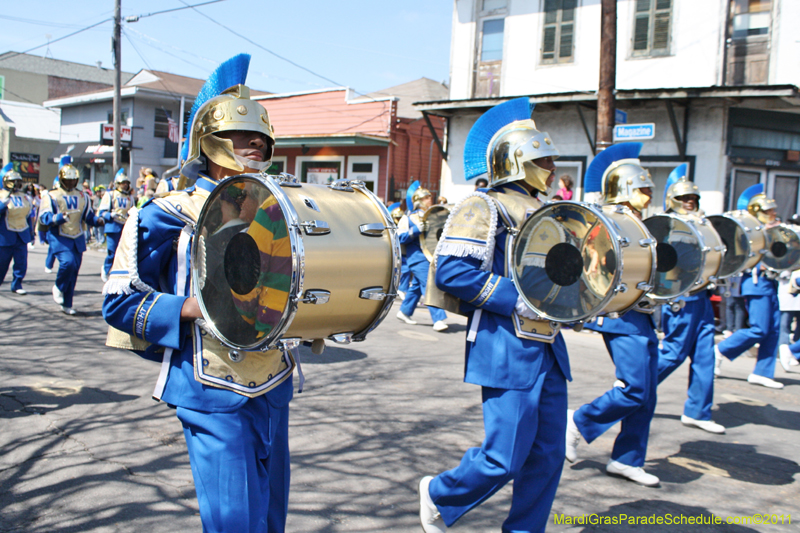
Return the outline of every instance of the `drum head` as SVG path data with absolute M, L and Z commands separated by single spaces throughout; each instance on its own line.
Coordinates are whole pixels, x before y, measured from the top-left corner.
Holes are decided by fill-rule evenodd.
M 746 228 L 738 221 L 726 214 L 714 215 L 707 217 L 716 230 L 726 248 L 726 250 L 720 270 L 718 274 L 718 278 L 725 278 L 737 275 L 743 270 L 750 256 L 750 245 L 748 237 L 746 233 Z
M 427 229 L 422 241 L 423 251 L 428 259 L 432 260 L 447 219 L 450 213 L 449 207 L 442 205 L 431 206 L 424 214 L 422 218 L 427 224 Z
M 782 224 L 777 226 L 769 228 L 765 230 L 767 243 L 767 253 L 763 256 L 762 261 L 764 265 L 771 269 L 780 271 L 787 270 L 791 271 L 796 269 L 800 263 L 800 238 L 795 230 L 787 225 Z
M 238 176 L 224 181 L 212 191 L 198 219 L 195 241 L 192 252 L 193 275 L 198 299 L 209 329 L 224 343 L 242 349 L 256 349 L 273 339 L 286 311 L 292 282 L 292 250 L 286 219 L 275 196 L 267 185 L 256 177 Z
M 619 246 L 613 223 L 594 206 L 572 202 L 559 202 L 541 208 L 523 223 L 514 248 L 512 260 L 512 271 L 514 283 L 528 305 L 543 317 L 556 321 L 567 322 L 584 320 L 599 313 L 614 295 L 619 276 L 618 269 Z
M 648 294 L 651 298 L 662 299 L 674 298 L 691 290 L 701 277 L 704 258 L 702 237 L 689 221 L 669 214 L 659 214 L 644 220 L 644 224 L 657 242 L 656 253 L 657 257 L 656 266 L 656 274 L 651 292 Z

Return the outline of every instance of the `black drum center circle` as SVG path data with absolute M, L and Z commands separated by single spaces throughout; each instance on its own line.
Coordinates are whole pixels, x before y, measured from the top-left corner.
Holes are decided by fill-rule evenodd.
M 772 243 L 770 248 L 772 255 L 777 258 L 780 258 L 786 255 L 788 249 L 785 243 L 779 241 Z
M 659 272 L 669 272 L 677 266 L 678 260 L 678 255 L 674 247 L 670 244 L 666 242 L 661 242 L 657 244 L 656 251 L 657 261 L 656 270 Z
M 580 251 L 573 245 L 569 243 L 559 243 L 554 246 L 548 251 L 545 262 L 545 271 L 549 279 L 554 283 L 560 286 L 569 286 L 577 282 L 580 277 L 583 270 L 583 259 Z
M 260 274 L 260 252 L 256 241 L 247 233 L 237 233 L 229 242 L 224 252 L 224 270 L 226 279 L 230 287 L 236 294 L 245 295 L 251 292 L 257 286 Z

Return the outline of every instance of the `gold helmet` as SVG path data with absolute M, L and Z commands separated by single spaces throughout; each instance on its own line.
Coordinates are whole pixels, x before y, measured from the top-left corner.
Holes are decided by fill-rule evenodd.
M 391 212 L 392 219 L 393 219 L 395 223 L 398 223 L 403 216 L 403 210 L 399 207 L 395 207 Z
M 691 213 L 683 207 L 683 203 L 679 198 L 684 196 L 691 195 L 696 195 L 699 203 L 700 191 L 696 184 L 688 179 L 687 174 L 688 165 L 684 163 L 674 169 L 670 174 L 667 180 L 664 202 L 664 206 L 665 210 L 674 212 L 683 215 L 687 215 Z
M 413 193 L 412 197 L 413 209 L 419 209 L 419 204 L 421 200 L 427 197 L 431 197 L 431 192 L 429 190 L 422 187 L 420 187 Z
M 559 154 L 547 132 L 540 132 L 531 118 L 533 107 L 527 97 L 520 97 L 508 101 L 491 108 L 478 119 L 470 130 L 464 148 L 464 172 L 467 180 L 488 177 L 488 185 L 492 187 L 510 182 L 522 180 L 538 191 L 548 192 L 547 180 L 552 172 L 535 164 L 534 160 L 547 157 L 557 158 Z
M 192 117 L 182 158 L 184 162 L 181 171 L 181 177 L 178 188 L 184 188 L 187 180 L 195 180 L 201 153 L 220 166 L 245 173 L 247 168 L 260 171 L 269 167 L 274 145 L 274 133 L 267 110 L 260 104 L 250 99 L 250 90 L 244 83 L 248 69 L 250 56 L 246 54 L 239 54 L 220 65 L 201 90 L 193 107 Z M 252 161 L 235 154 L 232 141 L 215 134 L 225 131 L 252 131 L 264 134 L 267 139 L 268 149 L 265 161 L 261 162 Z
M 20 190 L 23 182 L 21 175 L 15 170 L 14 171 L 13 163 L 10 162 L 3 167 L 0 171 L 2 174 L 2 184 L 4 189 L 11 191 Z
M 767 211 L 777 209 L 777 205 L 774 199 L 768 198 L 765 194 L 761 193 L 753 196 L 748 203 L 747 207 L 747 211 L 761 222 L 765 224 L 774 222 L 775 218 L 774 212 L 768 215 Z
M 59 186 L 64 190 L 68 192 L 74 190 L 77 186 L 80 176 L 78 169 L 74 166 L 70 164 L 66 164 L 59 170 L 58 175 Z
M 648 171 L 641 166 L 638 156 L 642 147 L 641 143 L 627 142 L 610 146 L 598 154 L 592 161 L 587 170 L 584 180 L 585 192 L 602 192 L 603 204 L 616 204 L 629 203 L 632 208 L 641 212 L 650 202 L 651 197 L 640 190 L 655 187 Z

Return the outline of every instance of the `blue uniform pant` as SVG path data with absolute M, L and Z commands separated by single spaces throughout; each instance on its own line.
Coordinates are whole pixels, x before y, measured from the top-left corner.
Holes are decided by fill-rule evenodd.
M 427 260 L 408 265 L 410 272 L 414 279 L 411 282 L 400 309 L 406 316 L 412 316 L 421 297 L 425 297 L 428 274 L 429 264 Z M 444 310 L 434 307 L 428 307 L 433 322 L 441 321 L 446 319 L 446 314 Z
M 740 296 L 731 296 L 725 298 L 726 320 L 726 330 L 733 332 L 745 328 L 746 311 L 745 298 Z
M 718 344 L 717 347 L 721 354 L 729 359 L 733 360 L 759 342 L 757 361 L 753 373 L 764 377 L 773 378 L 780 328 L 780 315 L 778 299 L 776 293 L 766 296 L 745 296 L 749 316 L 750 328 L 739 330 L 729 337 Z
M 108 274 L 112 267 L 117 247 L 121 236 L 121 232 L 111 232 L 106 234 L 107 254 L 105 258 L 103 268 L 105 273 Z
M 59 262 L 59 267 L 56 276 L 55 284 L 62 293 L 64 301 L 63 306 L 68 308 L 72 307 L 74 292 L 82 260 L 82 253 L 77 251 L 74 247 L 71 250 L 64 247 L 59 247 L 54 252 L 55 257 Z M 51 244 L 50 248 L 53 249 L 55 245 Z
M 713 401 L 714 371 L 714 318 L 712 306 L 709 298 L 705 294 L 686 299 L 686 307 L 675 314 L 668 306 L 663 306 L 662 323 L 665 336 L 659 351 L 658 372 L 658 384 L 663 381 L 689 357 L 691 361 L 688 383 L 688 397 L 684 406 L 684 415 L 699 420 L 710 420 Z
M 465 453 L 459 466 L 434 478 L 429 487 L 429 494 L 449 527 L 467 512 L 484 501 L 513 479 L 513 494 L 510 512 L 502 528 L 503 533 L 521 533 L 544 532 L 562 471 L 565 449 L 567 394 L 566 381 L 549 346 L 533 386 L 529 389 L 511 390 L 482 387 L 485 438 L 480 448 L 471 448 Z
M 288 404 L 281 407 L 273 407 L 263 395 L 249 400 L 235 412 L 204 412 L 178 407 L 176 413 L 183 425 L 204 533 L 284 533 L 287 515 L 290 480 L 290 459 L 288 441 L 288 428 L 289 410 Z
M 56 257 L 53 248 L 48 241 L 45 232 L 45 237 L 42 242 L 48 244 L 48 249 L 46 257 L 45 265 L 47 269 L 53 269 Z M 40 240 L 42 234 L 40 232 Z
M 615 441 L 611 459 L 630 466 L 640 467 L 644 465 L 648 441 L 650 424 L 654 413 L 657 399 L 658 369 L 658 356 L 657 339 L 654 333 L 650 336 L 638 335 L 622 335 L 603 332 L 603 338 L 616 367 L 616 378 L 624 382 L 626 387 L 614 387 L 593 401 L 580 407 L 574 414 L 574 421 L 583 437 L 590 443 L 621 420 L 621 430 Z
M 14 260 L 13 277 L 11 285 L 11 291 L 22 289 L 22 281 L 26 273 L 27 269 L 28 250 L 26 244 L 18 241 L 15 245 L 9 246 L 0 246 L 0 286 L 6 275 L 12 259 Z
M 398 290 L 404 293 L 408 291 L 411 279 L 411 275 L 410 271 L 408 267 L 407 260 L 405 255 L 402 256 L 401 270 L 401 274 L 399 283 Z

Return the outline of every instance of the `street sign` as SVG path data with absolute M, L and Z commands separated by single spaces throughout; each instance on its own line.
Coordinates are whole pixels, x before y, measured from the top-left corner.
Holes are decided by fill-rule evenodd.
M 103 144 L 112 145 L 114 136 L 114 124 L 101 124 L 101 140 Z M 123 146 L 128 146 L 132 139 L 132 127 L 125 125 L 121 125 L 121 136 L 120 141 Z
M 615 123 L 618 124 L 627 124 L 627 118 L 628 118 L 627 114 L 628 113 L 615 108 Z
M 621 124 L 614 127 L 613 137 L 615 142 L 618 141 L 629 141 L 653 139 L 655 135 L 655 123 L 647 123 L 645 124 Z

